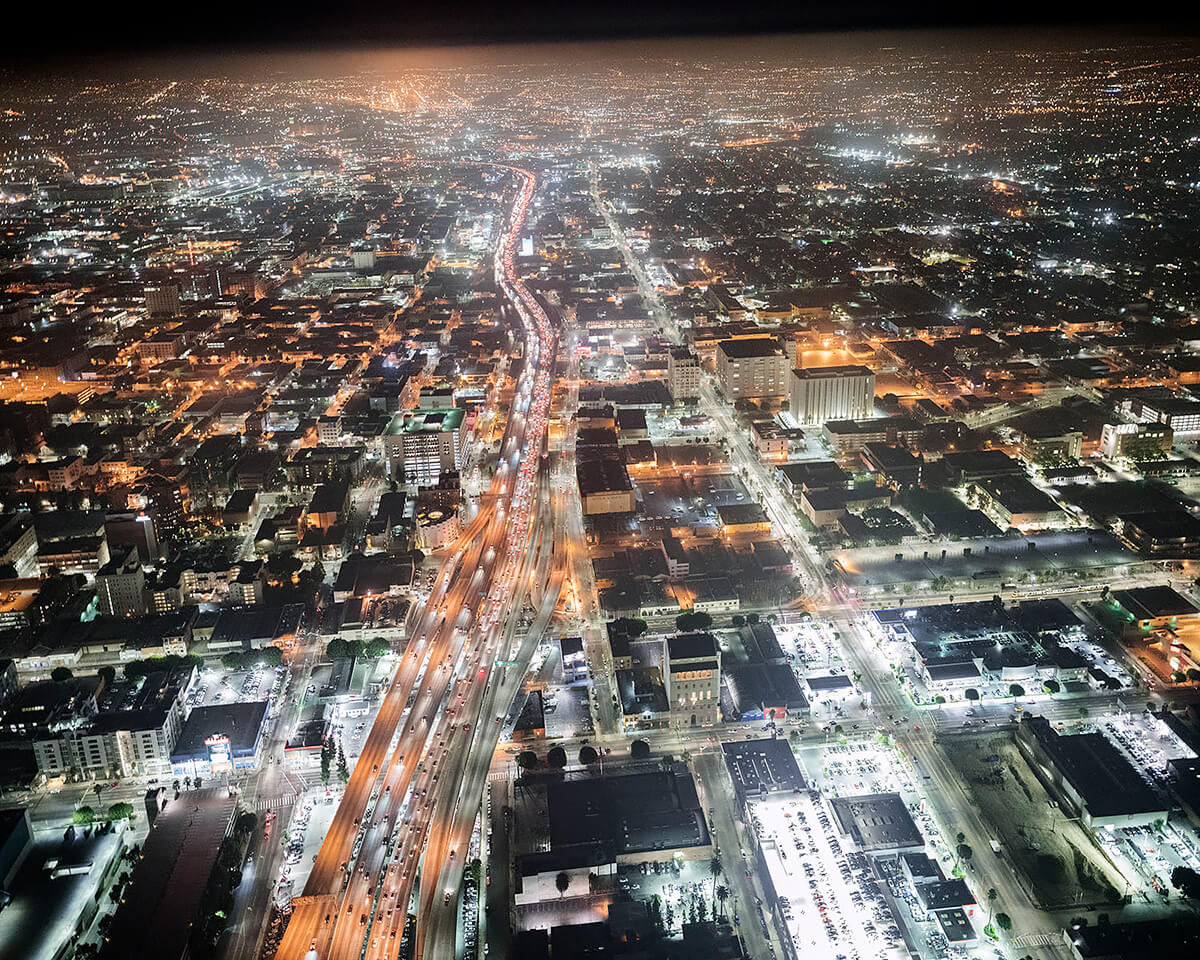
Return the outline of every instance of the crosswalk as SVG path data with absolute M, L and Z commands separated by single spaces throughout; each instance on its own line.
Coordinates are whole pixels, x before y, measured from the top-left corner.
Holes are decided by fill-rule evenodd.
M 504 770 L 494 770 L 489 772 L 488 777 L 488 782 L 501 782 L 509 779 L 509 773 Z
M 294 803 L 297 798 L 297 794 L 291 793 L 275 797 L 261 799 L 255 804 L 255 812 L 263 812 Z
M 1049 946 L 1062 943 L 1062 935 L 1051 932 L 1022 934 L 1012 940 L 1012 947 L 1019 949 L 1034 947 Z

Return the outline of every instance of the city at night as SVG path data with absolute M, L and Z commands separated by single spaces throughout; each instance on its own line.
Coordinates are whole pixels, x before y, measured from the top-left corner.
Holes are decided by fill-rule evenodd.
M 1020 8 L 1029 25 L 983 22 L 983 12 L 905 21 L 871 3 L 769 21 L 738 10 L 630 11 L 480 13 L 475 7 L 372 12 L 215 10 L 183 41 L 151 19 L 76 21 L 43 50 L 10 34 L 11 62 L 0 66 L 0 960 L 1167 960 L 1200 950 L 1200 35 L 1191 26 L 1072 26 Z

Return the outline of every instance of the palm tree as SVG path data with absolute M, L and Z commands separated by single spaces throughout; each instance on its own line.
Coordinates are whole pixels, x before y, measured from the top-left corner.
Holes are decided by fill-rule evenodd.
M 192 779 L 189 775 L 184 778 L 184 782 L 185 788 L 190 790 L 191 787 Z
M 722 863 L 719 853 L 714 851 L 709 864 L 710 873 L 712 877 L 713 885 L 713 898 L 715 902 L 716 879 L 722 872 Z
M 998 896 L 998 892 L 994 887 L 987 890 L 987 898 L 989 907 L 988 924 L 990 926 L 992 919 L 992 912 L 994 908 L 994 902 Z
M 726 885 L 721 884 L 716 887 L 716 899 L 720 907 L 720 916 L 725 917 L 725 905 L 729 895 L 729 890 Z

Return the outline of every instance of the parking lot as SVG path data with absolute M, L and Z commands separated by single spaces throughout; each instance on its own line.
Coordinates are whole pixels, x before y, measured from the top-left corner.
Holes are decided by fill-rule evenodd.
M 844 848 L 823 802 L 816 793 L 807 792 L 797 795 L 777 796 L 747 804 L 748 815 L 762 841 L 763 852 L 778 899 L 780 915 L 797 954 L 804 957 L 827 957 L 831 960 L 858 960 L 907 956 L 903 938 L 864 853 Z
M 268 667 L 263 669 L 230 671 L 220 668 L 206 668 L 198 672 L 197 677 L 187 695 L 187 705 L 190 710 L 198 707 L 239 702 L 249 702 L 270 699 L 285 676 L 285 667 Z
M 292 819 L 280 839 L 286 846 L 286 856 L 276 888 L 275 903 L 281 907 L 302 890 L 309 874 L 315 857 L 330 826 L 336 809 L 336 798 L 332 795 L 326 797 L 324 789 L 309 794 L 295 807 Z

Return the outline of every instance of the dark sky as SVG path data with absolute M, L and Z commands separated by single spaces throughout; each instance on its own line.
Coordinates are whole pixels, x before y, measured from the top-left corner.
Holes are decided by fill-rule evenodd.
M 268 48 L 315 49 L 325 47 L 491 43 L 620 37 L 871 30 L 896 28 L 1019 25 L 1069 27 L 1110 23 L 1116 17 L 1148 25 L 1168 23 L 1192 32 L 1195 4 L 1186 6 L 1155 2 L 1107 6 L 1100 0 L 1002 0 L 991 4 L 951 0 L 775 0 L 769 4 L 733 0 L 571 0 L 519 2 L 371 0 L 124 0 L 40 4 L 30 0 L 12 0 L 4 12 L 5 57 L 17 56 L 25 66 L 177 50 L 216 53 Z

